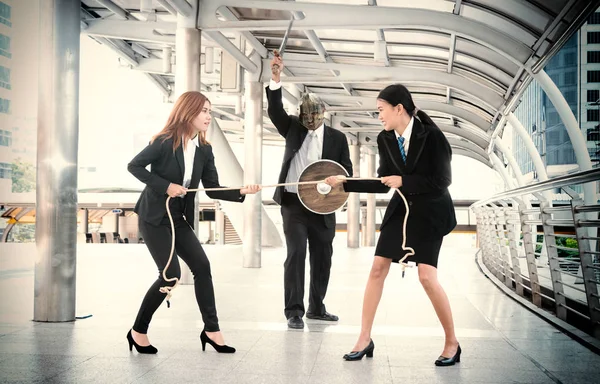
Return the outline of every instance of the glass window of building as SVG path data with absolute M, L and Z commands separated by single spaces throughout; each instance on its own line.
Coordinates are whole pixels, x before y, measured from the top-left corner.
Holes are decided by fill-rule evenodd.
M 600 70 L 593 70 L 591 71 L 587 71 L 587 79 L 588 83 L 596 83 L 600 82 Z
M 600 24 L 600 12 L 594 12 L 588 19 L 588 24 Z
M 567 90 L 564 95 L 566 100 L 568 104 L 576 104 L 577 102 L 577 91 L 575 90 Z
M 599 44 L 600 42 L 600 32 L 593 31 L 587 33 L 587 43 L 590 44 Z
M 0 98 L 0 113 L 9 114 L 10 112 L 10 100 L 6 99 Z
M 587 62 L 590 63 L 600 63 L 600 51 L 588 51 L 587 54 Z
M 12 164 L 6 163 L 0 163 L 0 179 L 10 179 L 12 176 Z
M 573 71 L 570 71 L 565 73 L 565 85 L 576 85 L 577 83 L 577 72 Z
M 587 112 L 587 121 L 590 122 L 596 122 L 600 121 L 600 111 L 597 109 L 588 109 Z
M 11 58 L 10 48 L 10 44 L 11 40 L 9 36 L 6 36 L 2 34 L 0 34 L 0 55 L 6 57 Z
M 11 23 L 11 6 L 5 3 L 0 1 L 0 23 L 4 24 L 10 27 L 12 26 Z
M 587 102 L 591 103 L 593 102 L 597 102 L 600 98 L 600 90 L 587 90 Z
M 569 52 L 565 54 L 565 65 L 568 66 L 576 65 L 577 63 L 577 53 L 575 52 Z
M 587 129 L 587 140 L 590 141 L 599 141 L 600 139 L 600 133 L 598 129 L 597 128 Z
M 0 146 L 4 146 L 9 147 L 12 145 L 12 132 L 4 130 L 0 130 Z

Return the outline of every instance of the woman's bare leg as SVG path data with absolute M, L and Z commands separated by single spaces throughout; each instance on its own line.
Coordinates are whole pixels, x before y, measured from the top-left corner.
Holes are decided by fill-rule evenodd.
M 361 332 L 358 340 L 354 347 L 353 351 L 360 351 L 367 347 L 370 342 L 371 336 L 371 332 L 377 308 L 381 298 L 385 280 L 388 274 L 392 260 L 385 257 L 375 256 L 366 287 L 364 296 L 362 314 Z
M 438 281 L 437 268 L 426 264 L 418 264 L 419 279 L 432 304 L 445 332 L 445 343 L 442 356 L 447 357 L 452 357 L 456 354 L 458 346 L 458 341 L 455 334 L 452 312 L 448 298 L 443 288 Z

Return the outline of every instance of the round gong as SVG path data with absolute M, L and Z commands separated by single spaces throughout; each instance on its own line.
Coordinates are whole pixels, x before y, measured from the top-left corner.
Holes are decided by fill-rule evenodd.
M 298 185 L 298 197 L 302 204 L 310 211 L 319 214 L 330 214 L 341 208 L 347 201 L 349 193 L 344 191 L 342 184 L 332 187 L 324 183 L 316 184 L 302 184 Z M 298 182 L 317 181 L 323 180 L 330 176 L 343 175 L 348 176 L 347 171 L 339 164 L 330 160 L 319 160 L 307 166 L 301 173 Z

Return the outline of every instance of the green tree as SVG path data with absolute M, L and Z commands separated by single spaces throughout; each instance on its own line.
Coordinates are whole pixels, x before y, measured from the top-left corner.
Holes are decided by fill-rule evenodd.
M 36 171 L 34 165 L 30 163 L 26 162 L 19 158 L 18 158 L 13 162 L 12 169 L 12 192 L 15 193 L 29 192 L 35 190 L 36 182 Z

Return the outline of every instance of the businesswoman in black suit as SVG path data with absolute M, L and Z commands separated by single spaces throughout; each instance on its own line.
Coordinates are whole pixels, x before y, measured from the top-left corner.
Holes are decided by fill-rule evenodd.
M 188 192 L 188 189 L 197 189 L 200 181 L 206 189 L 220 187 L 212 148 L 205 138 L 211 119 L 211 104 L 201 92 L 186 92 L 178 98 L 163 130 L 153 137 L 149 145 L 128 163 L 128 170 L 146 185 L 134 209 L 139 217 L 139 230 L 159 270 L 159 277 L 146 293 L 133 326 L 127 335 L 130 351 L 134 345 L 139 353 L 157 353 L 157 349 L 150 344 L 147 333 L 152 316 L 166 297 L 166 293 L 159 292 L 161 287 L 174 285 L 174 281 L 166 282 L 161 275 L 170 256 L 172 237 L 171 228 L 165 205 L 167 196 L 171 197 L 169 208 L 174 222 L 175 232 L 175 253 L 186 262 L 194 276 L 195 294 L 205 327 L 200 335 L 203 351 L 207 342 L 221 353 L 234 353 L 235 349 L 226 345 L 219 328 L 210 265 L 209 261 L 193 230 L 195 192 Z M 243 202 L 245 194 L 255 194 L 260 188 L 255 185 L 236 190 L 207 192 L 208 196 L 214 199 Z M 166 272 L 167 278 L 180 277 L 181 273 L 178 258 L 174 256 Z M 145 168 L 151 164 L 150 172 Z
M 461 349 L 455 335 L 452 314 L 448 298 L 437 277 L 437 262 L 443 238 L 457 225 L 452 200 L 447 187 L 451 184 L 451 148 L 445 136 L 426 113 L 416 109 L 410 93 L 404 85 L 394 84 L 381 91 L 377 99 L 377 107 L 384 129 L 377 137 L 380 159 L 380 165 L 378 171 L 381 181 L 371 181 L 347 180 L 343 187 L 349 192 L 386 193 L 391 188 L 399 188 L 408 201 L 409 211 L 406 233 L 406 246 L 414 249 L 416 254 L 405 260 L 417 262 L 419 279 L 433 306 L 445 332 L 445 344 L 441 355 L 434 363 L 439 366 L 453 365 L 460 360 Z M 402 250 L 404 219 L 407 211 L 399 194 L 394 193 L 385 213 L 372 267 L 367 284 L 363 304 L 361 332 L 353 351 L 343 356 L 347 360 L 360 360 L 365 355 L 372 358 L 374 347 L 371 332 L 375 315 L 382 293 L 385 280 L 392 262 L 397 262 L 404 257 L 406 251 Z M 337 177 L 329 177 L 326 182 L 335 186 L 341 182 Z

